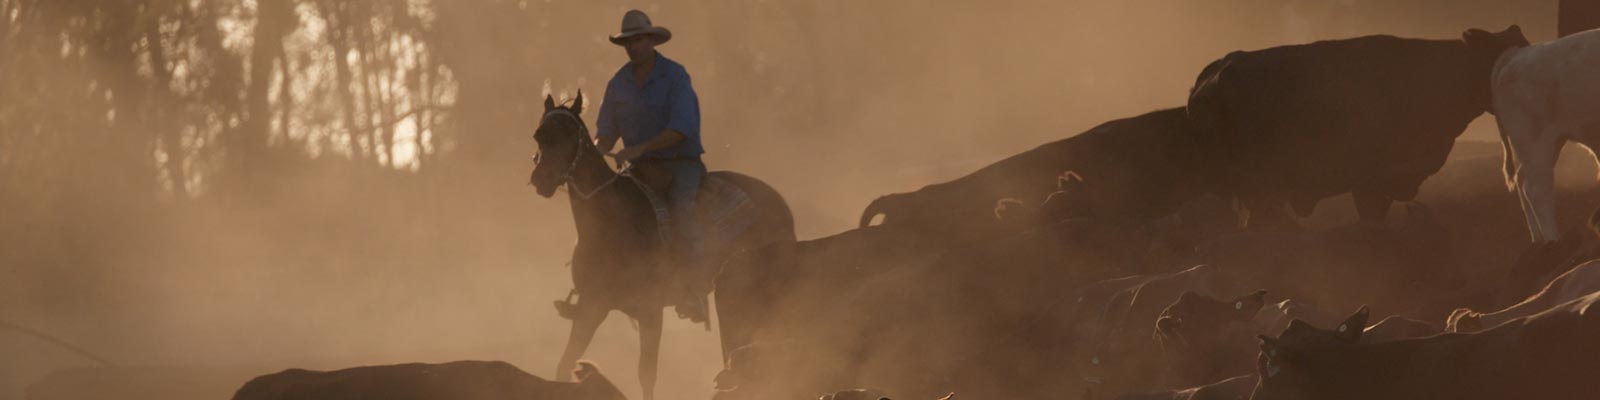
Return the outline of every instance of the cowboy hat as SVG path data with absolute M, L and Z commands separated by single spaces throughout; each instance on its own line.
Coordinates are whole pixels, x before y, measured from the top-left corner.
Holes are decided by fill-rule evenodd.
M 615 44 L 622 45 L 624 40 L 637 35 L 655 35 L 660 38 L 658 44 L 664 43 L 670 40 L 672 36 L 671 31 L 663 27 L 653 26 L 649 17 L 643 12 L 639 10 L 630 10 L 623 16 L 620 33 L 609 36 L 609 40 Z

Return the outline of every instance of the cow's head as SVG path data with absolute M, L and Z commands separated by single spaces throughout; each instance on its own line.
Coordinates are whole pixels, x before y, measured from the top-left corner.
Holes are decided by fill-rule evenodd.
M 790 341 L 781 342 L 757 342 L 740 347 L 730 352 L 726 361 L 724 369 L 714 378 L 715 391 L 712 400 L 747 400 L 777 398 L 792 398 L 801 391 L 797 386 L 805 386 L 791 376 L 785 375 L 785 371 L 807 368 L 799 365 L 799 357 L 804 355 L 794 342 Z
M 603 375 L 595 364 L 587 361 L 579 361 L 573 374 L 577 381 L 577 394 L 576 398 L 586 400 L 625 400 L 626 398 L 618 388 Z
M 1082 351 L 1075 352 L 1074 357 L 1071 361 L 1074 370 L 1077 371 L 1081 380 L 1078 384 L 1093 392 L 1103 392 L 1108 387 L 1113 387 L 1116 376 L 1115 366 L 1126 361 L 1122 359 L 1120 354 L 1113 354 L 1111 346 L 1101 343 L 1092 343 L 1092 345 Z
M 886 395 L 884 391 L 877 389 L 859 389 L 853 389 L 845 390 L 819 396 L 819 400 L 889 400 L 890 398 Z
M 1470 68 L 1473 73 L 1483 77 L 1479 81 L 1482 85 L 1474 90 L 1479 93 L 1475 101 L 1479 101 L 1483 111 L 1490 111 L 1489 98 L 1492 72 L 1497 61 L 1506 51 L 1527 46 L 1529 42 L 1523 34 L 1519 26 L 1512 25 L 1499 32 L 1491 32 L 1476 28 L 1466 30 L 1462 35 L 1463 42 L 1472 55 Z
M 1328 388 L 1322 386 L 1316 373 L 1327 373 L 1331 371 L 1340 371 L 1340 358 L 1346 350 L 1359 342 L 1370 313 L 1364 306 L 1333 329 L 1322 329 L 1314 327 L 1300 320 L 1295 320 L 1276 338 L 1263 335 L 1258 336 L 1261 341 L 1257 364 L 1259 381 L 1252 399 L 1264 400 L 1306 399 L 1326 397 Z
M 1530 44 L 1518 25 L 1512 25 L 1501 31 L 1492 33 L 1481 29 L 1467 29 L 1462 35 L 1462 39 L 1469 48 L 1483 51 L 1496 57 L 1502 52 L 1509 49 L 1527 46 Z
M 1199 373 L 1208 374 L 1215 369 L 1210 363 L 1227 358 L 1225 354 L 1248 350 L 1249 342 L 1239 342 L 1238 338 L 1250 338 L 1252 333 L 1250 321 L 1254 319 L 1265 305 L 1266 290 L 1258 291 L 1225 301 L 1219 300 L 1192 292 L 1186 292 L 1164 310 L 1157 319 L 1153 335 L 1166 357 L 1166 364 L 1180 373 Z
M 1192 345 L 1206 345 L 1214 342 L 1204 340 L 1211 336 L 1231 330 L 1230 328 L 1252 320 L 1265 304 L 1266 290 L 1257 291 L 1228 301 L 1222 301 L 1190 291 L 1184 293 L 1161 313 L 1156 322 L 1154 336 L 1167 351 L 1184 351 L 1180 348 Z
M 1057 190 L 1049 194 L 1040 206 L 1040 217 L 1045 222 L 1052 222 L 1075 218 L 1084 218 L 1092 216 L 1092 190 L 1085 183 L 1084 177 L 1076 171 L 1069 170 L 1057 176 Z

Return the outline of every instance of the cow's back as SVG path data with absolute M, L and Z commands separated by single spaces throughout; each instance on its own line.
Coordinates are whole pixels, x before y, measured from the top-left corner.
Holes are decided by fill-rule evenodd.
M 1430 386 L 1438 387 L 1436 393 L 1447 394 L 1451 398 L 1484 399 L 1520 398 L 1539 399 L 1589 399 L 1600 390 L 1600 356 L 1600 304 L 1600 292 L 1553 307 L 1538 314 L 1513 320 L 1489 330 L 1468 334 L 1447 334 L 1421 339 L 1422 343 L 1438 342 L 1421 353 L 1429 362 L 1412 367 L 1410 374 L 1428 377 L 1416 389 L 1425 390 Z
M 551 382 L 526 373 L 507 363 L 498 361 L 458 361 L 444 364 L 424 364 L 420 363 L 359 367 L 327 372 L 292 369 L 251 379 L 235 393 L 233 400 L 333 400 L 371 398 L 402 400 L 493 400 L 515 398 L 528 400 L 576 398 L 576 384 Z
M 1410 199 L 1421 180 L 1441 167 L 1455 138 L 1487 107 L 1488 91 L 1475 55 L 1461 41 L 1408 39 L 1385 36 L 1369 36 L 1231 53 L 1206 71 L 1188 106 L 1201 123 L 1206 145 L 1218 158 L 1228 160 L 1231 183 L 1235 189 L 1287 191 L 1302 197 L 1320 198 L 1365 186 L 1400 199 Z
M 1513 350 L 1512 355 L 1505 358 L 1516 360 L 1510 364 L 1524 367 L 1520 389 L 1526 389 L 1523 393 L 1513 390 L 1507 392 L 1523 395 L 1527 398 L 1562 399 L 1592 398 L 1595 393 L 1600 393 L 1600 364 L 1600 323 L 1600 297 L 1599 292 L 1562 304 L 1538 314 L 1510 322 L 1497 329 L 1510 328 L 1515 332 L 1513 344 L 1506 344 L 1502 349 L 1509 348 Z

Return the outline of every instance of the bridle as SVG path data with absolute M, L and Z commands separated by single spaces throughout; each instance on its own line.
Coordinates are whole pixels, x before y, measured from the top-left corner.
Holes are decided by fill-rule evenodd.
M 548 111 L 544 116 L 544 120 L 554 115 L 559 115 L 571 118 L 578 127 L 580 136 L 575 143 L 574 157 L 558 179 L 558 184 L 564 184 L 583 200 L 588 200 L 615 182 L 620 178 L 628 174 L 632 167 L 631 162 L 605 182 L 588 191 L 583 190 L 577 186 L 577 182 L 573 178 L 573 174 L 576 170 L 579 163 L 585 153 L 584 141 L 589 139 L 588 128 L 577 114 L 568 109 L 559 107 Z M 536 165 L 540 156 L 536 154 L 535 159 Z

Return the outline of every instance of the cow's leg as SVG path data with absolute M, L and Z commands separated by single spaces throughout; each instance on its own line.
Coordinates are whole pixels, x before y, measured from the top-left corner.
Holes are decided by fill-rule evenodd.
M 1378 226 L 1384 225 L 1391 206 L 1392 200 L 1386 195 L 1378 193 L 1366 191 L 1353 191 L 1352 196 L 1360 221 L 1365 224 L 1370 224 Z
M 1501 122 L 1499 128 L 1501 132 L 1501 137 L 1503 152 L 1503 177 L 1508 191 L 1517 191 L 1517 186 L 1515 182 L 1515 177 L 1519 168 L 1512 146 L 1511 141 L 1505 132 L 1505 127 L 1503 122 Z
M 1513 141 L 1512 147 L 1519 166 L 1515 179 L 1519 196 L 1523 203 L 1525 215 L 1533 241 L 1537 243 L 1559 240 L 1560 236 L 1555 215 L 1555 168 L 1561 146 L 1564 142 L 1558 135 L 1546 133 L 1521 142 Z
M 592 301 L 587 303 L 580 301 L 573 319 L 568 342 L 561 358 L 558 364 L 555 376 L 560 381 L 569 381 L 577 360 L 583 355 L 596 332 L 608 313 L 609 309 Z
M 1495 108 L 1498 127 L 1509 158 L 1505 171 L 1514 175 L 1508 176 L 1521 203 L 1532 241 L 1538 243 L 1557 240 L 1560 236 L 1554 220 L 1554 170 L 1561 146 L 1564 142 L 1558 134 L 1533 113 L 1529 102 L 1515 96 L 1516 92 L 1512 90 L 1496 90 Z
M 643 389 L 643 400 L 653 400 L 653 390 L 656 384 L 659 353 L 661 339 L 663 328 L 663 310 L 659 308 L 647 307 L 647 309 L 637 316 L 640 332 L 640 356 L 638 365 L 639 380 Z

